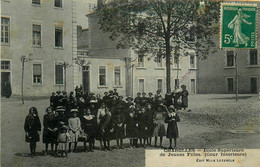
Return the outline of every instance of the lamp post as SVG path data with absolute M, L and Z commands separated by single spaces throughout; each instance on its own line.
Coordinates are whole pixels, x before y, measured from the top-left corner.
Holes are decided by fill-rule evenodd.
M 29 57 L 25 57 L 27 56 L 23 55 L 21 56 L 22 68 L 22 75 L 21 88 L 22 102 L 23 105 L 24 103 L 24 94 L 23 96 L 24 92 L 23 89 L 24 85 L 24 81 L 23 83 L 24 79 L 24 66 L 25 62 L 33 61 L 32 60 L 30 57 L 32 54 L 29 54 Z

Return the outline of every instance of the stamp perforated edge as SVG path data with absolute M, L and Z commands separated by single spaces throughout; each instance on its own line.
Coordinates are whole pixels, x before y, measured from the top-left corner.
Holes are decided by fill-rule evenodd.
M 220 25 L 219 30 L 219 49 L 224 49 L 228 50 L 241 49 L 246 50 L 253 49 L 257 49 L 257 45 L 258 41 L 257 36 L 258 35 L 257 31 L 258 25 L 257 21 L 258 13 L 257 3 L 253 3 L 243 2 L 245 3 L 237 2 L 221 2 L 220 7 L 220 17 L 219 21 L 220 19 L 219 27 Z M 226 47 L 222 47 L 222 26 L 223 12 L 222 14 L 223 9 L 223 5 L 232 6 L 245 6 L 256 7 L 257 11 L 256 9 L 255 25 L 256 23 L 255 30 L 255 38 L 256 36 L 255 44 L 255 48 L 240 48 Z

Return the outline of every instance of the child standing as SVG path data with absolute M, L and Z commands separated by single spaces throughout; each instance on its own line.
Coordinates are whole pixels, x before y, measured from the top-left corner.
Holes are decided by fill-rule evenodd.
M 177 139 L 179 136 L 178 131 L 177 122 L 181 121 L 180 120 L 179 116 L 175 112 L 174 106 L 172 105 L 170 105 L 168 109 L 165 106 L 166 110 L 168 110 L 168 114 L 165 119 L 165 122 L 168 123 L 167 132 L 167 133 L 166 137 L 169 138 L 170 144 L 169 150 L 170 149 L 172 149 L 172 139 L 174 139 L 174 148 L 176 148 Z
M 71 137 L 71 142 L 69 144 L 69 152 L 71 152 L 71 143 L 75 143 L 73 152 L 76 152 L 78 139 L 80 134 L 81 125 L 81 121 L 80 120 L 77 116 L 78 111 L 77 109 L 73 109 L 71 110 L 72 116 L 68 121 L 69 125 L 69 133 Z
M 124 133 L 125 127 L 125 122 L 123 114 L 121 112 L 121 108 L 118 108 L 115 114 L 115 116 L 113 116 L 113 122 L 114 134 L 117 144 L 117 149 L 123 149 L 123 140 L 125 137 L 125 131 Z
M 134 141 L 137 137 L 138 131 L 138 124 L 135 116 L 134 105 L 131 105 L 129 108 L 129 109 L 126 121 L 126 135 L 130 140 L 130 147 L 131 149 L 136 147 L 135 143 L 134 145 Z
M 68 132 L 68 127 L 65 125 L 63 125 L 60 129 L 58 136 L 58 143 L 62 144 L 60 145 L 61 149 L 61 155 L 63 158 L 64 152 L 66 157 L 67 157 L 67 146 L 68 142 L 72 139 L 71 138 Z

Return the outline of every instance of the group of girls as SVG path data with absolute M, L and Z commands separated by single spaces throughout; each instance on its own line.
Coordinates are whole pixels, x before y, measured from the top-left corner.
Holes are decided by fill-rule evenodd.
M 142 98 L 139 93 L 135 99 L 128 97 L 124 100 L 122 96 L 109 96 L 105 95 L 99 102 L 97 99 L 90 99 L 87 107 L 77 106 L 69 106 L 70 110 L 64 106 L 47 107 L 43 120 L 43 143 L 45 143 L 45 155 L 49 154 L 48 149 L 49 143 L 51 146 L 51 150 L 50 154 L 54 155 L 58 153 L 58 146 L 62 156 L 67 156 L 69 151 L 77 152 L 77 144 L 82 141 L 84 144 L 84 151 L 93 153 L 96 140 L 100 142 L 100 146 L 99 149 L 112 151 L 110 143 L 111 140 L 116 140 L 116 149 L 124 149 L 124 140 L 129 139 L 130 147 L 132 149 L 139 147 L 152 147 L 152 139 L 154 136 L 154 147 L 158 147 L 157 144 L 158 136 L 160 140 L 159 147 L 162 147 L 163 137 L 165 136 L 170 139 L 170 148 L 172 148 L 172 139 L 174 139 L 174 147 L 176 147 L 176 139 L 179 137 L 177 124 L 180 120 L 178 115 L 175 111 L 176 107 L 172 104 L 167 104 L 160 94 L 158 92 L 153 98 L 149 92 L 149 97 L 145 97 L 145 92 Z M 32 158 L 35 154 L 36 144 L 40 139 L 41 125 L 37 110 L 35 107 L 31 107 L 26 118 L 24 127 L 26 134 L 26 142 L 30 142 L 31 154 Z M 74 146 L 73 151 L 71 148 L 74 142 Z M 87 150 L 87 141 L 89 145 Z M 166 128 L 166 124 L 168 124 L 168 128 Z

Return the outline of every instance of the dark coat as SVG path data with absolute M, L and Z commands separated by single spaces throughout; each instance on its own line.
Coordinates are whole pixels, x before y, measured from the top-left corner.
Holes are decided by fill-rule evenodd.
M 83 116 L 81 120 L 82 126 L 82 128 L 87 135 L 88 135 L 88 139 L 86 140 L 91 141 L 93 142 L 97 134 L 97 124 L 96 117 L 93 116 L 92 119 L 88 119 Z
M 147 138 L 149 136 L 149 132 L 148 128 L 149 124 L 149 114 L 148 116 L 147 112 L 143 113 L 139 113 L 137 116 L 138 128 L 138 137 L 141 138 Z
M 134 100 L 134 101 L 137 105 L 141 105 L 141 103 L 142 97 L 136 97 Z
M 50 107 L 53 107 L 51 108 L 56 109 L 57 106 L 56 97 L 57 96 L 53 95 L 51 96 L 50 97 Z
M 137 138 L 138 136 L 138 126 L 135 125 L 138 124 L 138 122 L 135 116 L 133 117 L 132 118 L 129 114 L 126 119 L 126 137 L 131 138 Z
M 121 139 L 125 138 L 125 133 L 124 129 L 125 123 L 125 119 L 123 115 L 124 114 L 118 114 L 114 116 L 113 115 L 113 119 L 112 117 L 114 131 L 113 135 L 115 139 Z
M 110 131 L 112 128 L 111 114 L 107 114 L 103 117 L 101 117 L 100 124 L 100 129 L 101 135 L 103 140 L 108 141 L 112 139 L 112 133 Z
M 181 93 L 182 99 L 182 106 L 183 108 L 187 108 L 188 106 L 188 96 L 189 94 L 187 90 L 183 90 Z
M 181 121 L 180 120 L 179 116 L 176 114 L 175 116 L 171 116 L 167 115 L 165 119 L 165 123 L 168 123 L 167 132 L 167 133 L 166 137 L 169 138 L 178 138 L 179 136 L 177 124 L 177 122 Z M 171 120 L 174 119 L 176 120 Z
M 25 119 L 24 128 L 25 132 L 29 133 L 27 134 L 29 135 L 25 137 L 26 142 L 38 142 L 40 141 L 40 137 L 39 136 L 38 131 L 41 131 L 41 125 L 40 120 L 38 116 L 28 115 L 27 115 Z
M 53 129 L 57 128 L 58 130 L 58 123 L 56 119 L 54 114 L 46 114 L 45 116 L 44 114 L 43 123 L 44 128 L 43 131 L 43 143 L 55 143 L 57 140 L 57 129 L 56 131 Z
M 148 101 L 147 97 L 141 97 L 141 100 L 140 105 L 144 107 L 144 105 L 145 107 Z

